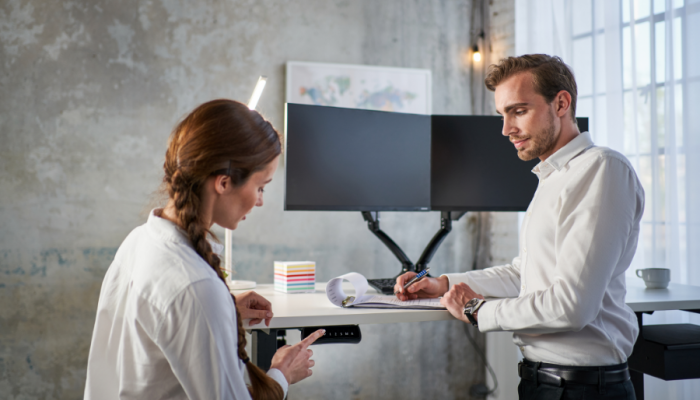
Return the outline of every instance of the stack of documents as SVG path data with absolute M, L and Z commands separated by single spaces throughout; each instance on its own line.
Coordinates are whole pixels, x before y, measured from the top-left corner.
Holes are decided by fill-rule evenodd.
M 424 310 L 447 310 L 440 302 L 440 298 L 432 298 L 401 301 L 396 296 L 380 295 L 367 295 L 368 283 L 365 277 L 359 273 L 351 272 L 330 280 L 326 286 L 326 293 L 329 300 L 336 306 L 345 308 L 352 307 L 377 308 L 394 308 Z M 349 281 L 355 290 L 355 296 L 347 296 L 342 287 L 343 280 Z
M 276 261 L 274 264 L 274 286 L 275 290 L 286 293 L 309 293 L 315 291 L 315 262 L 308 261 L 294 262 L 284 262 Z

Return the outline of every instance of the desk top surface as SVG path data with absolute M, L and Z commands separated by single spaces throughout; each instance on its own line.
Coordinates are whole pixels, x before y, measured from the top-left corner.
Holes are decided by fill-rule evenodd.
M 288 328 L 299 327 L 393 323 L 449 320 L 454 318 L 447 311 L 437 310 L 408 310 L 386 309 L 352 308 L 341 308 L 334 305 L 328 300 L 325 292 L 326 282 L 316 284 L 316 292 L 288 294 L 275 291 L 272 284 L 260 284 L 253 290 L 263 296 L 271 302 L 274 315 L 268 328 L 263 323 L 251 326 L 245 321 L 244 325 L 246 329 Z M 352 295 L 356 292 L 349 283 L 343 282 L 343 289 L 346 294 Z M 366 294 L 378 294 L 371 287 Z M 234 294 L 243 291 L 233 291 Z
M 263 323 L 252 326 L 244 324 L 247 329 L 285 328 L 343 325 L 393 323 L 450 320 L 454 318 L 447 311 L 433 310 L 368 309 L 364 308 L 340 308 L 333 305 L 327 298 L 325 292 L 326 283 L 316 283 L 316 293 L 287 294 L 275 291 L 272 284 L 259 284 L 254 290 L 269 300 L 272 304 L 274 316 L 268 328 Z M 636 312 L 700 309 L 700 287 L 671 283 L 667 289 L 646 289 L 641 279 L 629 278 L 627 282 L 627 290 L 626 303 Z M 354 294 L 353 287 L 344 281 L 343 289 L 347 295 Z M 368 294 L 374 290 L 370 288 Z
M 638 312 L 670 310 L 700 310 L 700 287 L 688 285 L 671 283 L 667 289 L 646 289 L 642 280 L 638 278 L 627 278 L 627 288 L 626 303 L 633 311 Z

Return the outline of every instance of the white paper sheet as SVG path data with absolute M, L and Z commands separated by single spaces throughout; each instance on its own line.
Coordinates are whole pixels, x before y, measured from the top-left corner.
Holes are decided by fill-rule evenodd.
M 353 286 L 355 290 L 355 300 L 362 298 L 365 294 L 368 288 L 368 283 L 365 277 L 359 273 L 351 272 L 332 279 L 327 283 L 326 292 L 329 299 L 333 304 L 339 307 L 343 307 L 342 302 L 348 297 L 342 289 L 342 284 L 343 280 L 348 280 Z
M 395 297 L 391 296 L 365 296 L 362 303 L 353 305 L 357 307 L 376 308 L 399 308 L 428 309 L 446 309 L 440 302 L 440 298 L 421 299 L 402 301 Z

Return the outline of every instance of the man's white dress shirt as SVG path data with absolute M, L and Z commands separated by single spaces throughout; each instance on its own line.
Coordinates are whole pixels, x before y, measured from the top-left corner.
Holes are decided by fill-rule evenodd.
M 185 234 L 170 221 L 157 217 L 152 210 L 146 224 L 134 229 L 121 245 L 104 279 L 100 294 L 94 331 L 89 355 L 85 399 L 92 399 L 251 399 L 243 376 L 246 367 L 239 358 L 236 314 L 230 293 L 211 267 L 195 252 Z M 267 373 L 281 385 L 286 395 L 288 384 L 283 374 L 278 369 L 272 369 Z M 220 253 L 223 246 L 213 243 L 215 252 Z
M 643 189 L 629 161 L 622 155 L 608 148 L 594 146 L 588 132 L 584 132 L 532 169 L 539 179 L 539 185 L 526 213 L 521 229 L 519 254 L 511 264 L 458 274 L 447 274 L 451 285 L 463 281 L 482 296 L 503 298 L 486 302 L 478 311 L 478 324 L 480 331 L 514 331 L 514 340 L 528 360 L 566 365 L 587 366 L 611 365 L 625 362 L 631 353 L 638 333 L 637 320 L 634 313 L 625 303 L 625 271 L 629 266 L 635 253 L 644 205 Z

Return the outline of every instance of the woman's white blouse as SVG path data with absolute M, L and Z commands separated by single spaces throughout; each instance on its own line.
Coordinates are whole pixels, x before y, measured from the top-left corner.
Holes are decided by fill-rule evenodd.
M 101 289 L 88 363 L 85 399 L 109 399 L 128 398 L 151 399 L 251 399 L 243 376 L 246 369 L 237 352 L 238 343 L 236 314 L 231 296 L 212 268 L 194 251 L 184 233 L 171 222 L 155 216 L 153 210 L 146 223 L 131 232 L 120 247 L 106 275 Z M 280 370 L 272 369 L 267 373 L 282 386 L 286 396 L 288 384 Z M 223 247 L 213 242 L 215 252 L 219 253 Z

